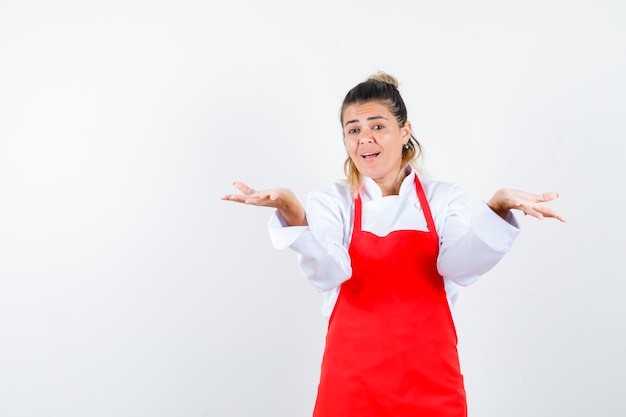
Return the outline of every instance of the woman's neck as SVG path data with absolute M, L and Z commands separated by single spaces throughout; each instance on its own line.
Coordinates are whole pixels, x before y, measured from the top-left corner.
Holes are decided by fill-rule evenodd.
M 373 179 L 379 187 L 383 196 L 398 195 L 403 181 L 406 177 L 410 174 L 411 170 L 406 168 L 400 170 L 397 176 L 386 179 Z

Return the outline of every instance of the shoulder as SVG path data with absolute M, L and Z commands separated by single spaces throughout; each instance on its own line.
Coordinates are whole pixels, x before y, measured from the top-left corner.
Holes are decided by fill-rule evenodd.
M 450 198 L 457 197 L 460 195 L 465 194 L 463 189 L 461 187 L 454 183 L 427 178 L 420 177 L 419 179 L 421 183 L 425 193 L 429 200 L 432 198 Z
M 421 179 L 424 191 L 432 212 L 435 217 L 446 218 L 452 215 L 462 215 L 467 216 L 472 204 L 470 199 L 464 190 L 457 184 L 449 182 L 430 179 Z
M 307 216 L 314 218 L 318 216 L 329 216 L 345 220 L 349 219 L 353 204 L 353 199 L 349 188 L 344 181 L 339 181 L 330 186 L 319 190 L 309 192 L 306 199 L 306 206 Z
M 345 181 L 337 181 L 332 185 L 319 190 L 309 192 L 307 199 L 308 202 L 323 201 L 327 203 L 341 205 L 351 205 L 353 199 L 350 190 Z

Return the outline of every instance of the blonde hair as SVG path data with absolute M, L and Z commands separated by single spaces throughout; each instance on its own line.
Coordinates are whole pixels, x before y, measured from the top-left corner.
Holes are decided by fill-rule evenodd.
M 349 106 L 374 101 L 386 105 L 401 127 L 407 122 L 407 109 L 398 89 L 398 82 L 396 78 L 389 74 L 380 71 L 370 76 L 366 81 L 359 84 L 350 90 L 345 97 L 341 109 L 340 120 L 343 127 L 343 114 L 345 109 Z M 402 151 L 402 167 L 405 168 L 411 166 L 417 171 L 419 171 L 418 161 L 421 157 L 423 152 L 422 147 L 411 131 L 409 141 Z M 364 176 L 360 173 L 349 155 L 344 162 L 344 172 L 347 178 L 346 181 L 352 192 L 356 194 L 360 191 Z M 401 169 L 399 175 L 398 181 L 403 180 L 405 173 L 405 169 Z

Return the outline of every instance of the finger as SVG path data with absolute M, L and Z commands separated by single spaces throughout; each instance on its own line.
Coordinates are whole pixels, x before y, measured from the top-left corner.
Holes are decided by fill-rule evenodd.
M 247 195 L 251 195 L 255 193 L 256 191 L 247 185 L 247 184 L 239 182 L 233 182 L 233 185 L 240 191 L 244 194 Z
M 519 210 L 523 212 L 524 215 L 528 215 L 541 219 L 543 216 L 537 209 L 530 204 L 522 204 L 515 207 L 519 209 Z
M 555 199 L 559 197 L 559 194 L 555 192 L 548 192 L 536 196 L 536 201 L 539 202 L 547 202 Z
M 553 210 L 546 207 L 540 205 L 536 205 L 532 206 L 527 204 L 522 210 L 524 214 L 529 215 L 538 219 L 542 220 L 545 218 L 553 218 L 557 219 L 562 222 L 566 222 L 565 221 L 564 217 L 559 213 Z
M 272 207 L 277 208 L 275 201 L 271 200 L 267 194 L 263 193 L 264 194 L 256 193 L 258 194 L 246 197 L 245 204 L 263 207 Z
M 247 196 L 242 195 L 238 195 L 226 194 L 228 195 L 224 195 L 221 199 L 227 201 L 231 201 L 239 203 L 245 203 Z
M 274 191 L 270 189 L 271 190 L 257 190 L 250 188 L 247 193 L 250 193 L 246 196 L 251 199 L 266 199 L 270 197 Z
M 563 216 L 559 213 L 554 210 L 553 210 L 546 207 L 540 206 L 535 209 L 535 210 L 541 213 L 544 217 L 553 218 L 560 220 L 561 222 L 565 222 L 565 220 Z
M 529 206 L 525 206 L 522 211 L 527 215 L 534 217 L 542 221 L 544 217 L 542 213 L 535 207 Z
M 251 196 L 238 194 L 237 195 L 231 194 L 226 194 L 221 199 L 226 201 L 230 201 L 242 204 L 260 206 L 265 206 L 266 199 L 261 196 L 255 195 Z
M 267 196 L 258 191 L 252 190 L 252 194 L 244 196 L 246 204 L 262 205 L 261 204 L 265 201 Z

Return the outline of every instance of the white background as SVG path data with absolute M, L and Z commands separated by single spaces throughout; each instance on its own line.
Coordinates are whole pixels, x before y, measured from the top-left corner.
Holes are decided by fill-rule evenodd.
M 626 329 L 624 258 L 624 172 L 626 97 L 626 8 L 621 1 L 421 1 L 193 1 L 5 1 L 0 2 L 0 415 L 12 417 L 131 416 L 308 416 L 313 408 L 326 323 L 321 314 L 322 297 L 301 277 L 292 252 L 272 249 L 265 229 L 271 211 L 220 201 L 238 179 L 258 188 L 288 186 L 302 197 L 341 178 L 344 155 L 337 112 L 346 91 L 375 71 L 384 70 L 398 77 L 415 131 L 426 150 L 425 168 L 433 177 L 461 184 L 473 199 L 488 199 L 497 187 L 508 186 L 535 192 L 558 191 L 562 197 L 550 205 L 565 214 L 567 224 L 518 217 L 524 231 L 510 254 L 477 284 L 463 291 L 455 313 L 472 417 L 625 416 Z

